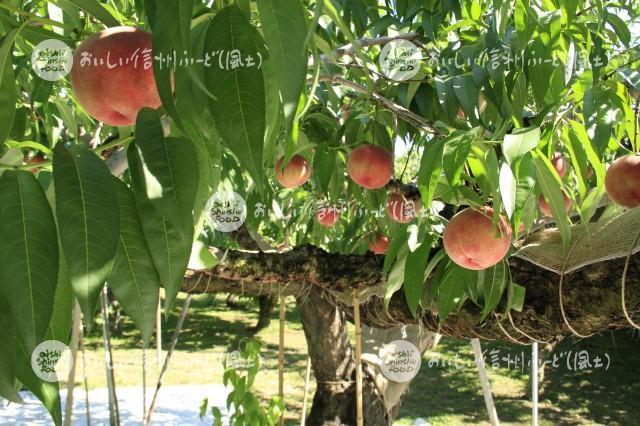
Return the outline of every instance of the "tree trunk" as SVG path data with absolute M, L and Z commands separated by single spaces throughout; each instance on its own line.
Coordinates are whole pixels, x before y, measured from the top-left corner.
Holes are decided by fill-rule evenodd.
M 356 425 L 355 363 L 352 349 L 347 332 L 345 315 L 330 298 L 329 294 L 314 286 L 310 290 L 308 294 L 297 299 L 317 387 L 311 410 L 306 423 L 307 426 L 327 426 Z M 363 403 L 365 424 L 369 426 L 388 426 L 391 420 L 386 410 L 382 396 L 377 390 L 370 370 L 363 368 Z

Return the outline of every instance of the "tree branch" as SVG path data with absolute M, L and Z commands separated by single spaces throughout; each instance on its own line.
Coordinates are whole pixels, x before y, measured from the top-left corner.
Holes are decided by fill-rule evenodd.
M 337 59 L 346 56 L 353 56 L 357 50 L 364 47 L 368 47 L 376 45 L 382 45 L 397 40 L 404 40 L 413 41 L 418 37 L 417 33 L 402 33 L 392 36 L 387 36 L 375 38 L 363 38 L 358 40 L 354 43 L 350 43 L 335 50 L 329 55 L 323 54 L 320 57 L 323 62 L 328 63 L 332 63 Z M 313 62 L 309 64 L 312 66 Z
M 216 267 L 205 271 L 189 271 L 182 290 L 192 293 L 209 292 L 229 292 L 250 295 L 273 294 L 300 295 L 311 285 L 336 292 L 357 288 L 364 289 L 385 284 L 382 273 L 383 257 L 370 255 L 363 256 L 332 254 L 311 246 L 301 246 L 284 253 L 274 253 L 230 251 Z M 480 309 L 468 301 L 461 312 L 450 315 L 446 322 L 439 326 L 437 315 L 429 311 L 419 312 L 420 323 L 427 329 L 458 338 L 478 337 L 527 343 L 534 339 L 545 341 L 571 333 L 561 317 L 558 294 L 559 275 L 516 257 L 511 257 L 509 261 L 514 282 L 527 287 L 523 312 L 511 312 L 513 323 L 506 317 L 492 316 L 480 325 Z M 581 333 L 587 334 L 628 327 L 621 308 L 620 281 L 624 264 L 624 258 L 587 266 L 566 275 L 563 298 L 565 310 L 573 327 Z M 409 324 L 418 322 L 411 315 L 401 292 L 396 292 L 386 312 L 382 298 L 372 297 L 361 306 L 363 323 L 378 328 L 386 328 L 400 324 Z M 640 253 L 631 258 L 627 282 L 627 307 L 633 317 L 640 318 Z M 346 303 L 343 307 L 347 316 L 352 311 Z M 498 311 L 504 310 L 506 291 Z
M 376 92 L 370 93 L 367 88 L 359 84 L 346 79 L 338 75 L 320 76 L 319 79 L 320 82 L 331 82 L 342 85 L 360 93 L 371 97 L 371 99 L 382 105 L 407 122 L 415 127 L 436 135 L 440 135 L 444 134 L 428 120 L 422 117 Z

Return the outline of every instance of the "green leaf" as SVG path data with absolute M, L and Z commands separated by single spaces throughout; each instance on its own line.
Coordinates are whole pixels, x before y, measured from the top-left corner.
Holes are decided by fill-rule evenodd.
M 611 96 L 616 96 L 607 90 L 597 87 L 593 87 L 585 92 L 583 103 L 585 126 L 593 146 L 599 157 L 605 152 L 610 139 L 613 135 L 614 127 L 620 119 L 621 115 L 619 109 L 612 103 Z
M 187 267 L 191 251 L 193 236 L 193 228 L 180 229 L 175 226 L 155 208 L 153 203 L 147 197 L 145 186 L 144 164 L 138 155 L 136 147 L 132 144 L 128 151 L 128 161 L 131 174 L 132 186 L 139 214 L 142 219 L 143 233 L 162 286 L 166 289 L 165 308 L 167 312 L 173 305 L 176 296 L 184 280 L 184 273 Z
M 67 344 L 69 343 L 72 323 L 72 315 L 75 298 L 68 271 L 66 262 L 61 254 L 59 264 L 58 281 L 53 304 L 53 311 L 49 325 L 45 336 L 45 340 L 57 340 Z
M 535 195 L 536 173 L 535 166 L 530 153 L 528 153 L 514 164 L 516 179 L 515 207 L 513 217 L 514 228 L 517 230 L 525 212 L 527 205 L 534 205 L 537 209 L 537 201 L 534 196 Z
M 0 144 L 2 144 L 10 134 L 15 119 L 17 95 L 16 81 L 12 64 L 10 61 L 6 63 L 4 71 L 0 77 Z
M 50 414 L 56 426 L 62 425 L 62 417 L 61 402 L 59 394 L 59 382 L 45 382 L 38 378 L 33 371 L 31 363 L 31 351 L 26 351 L 23 345 L 19 344 L 16 347 L 16 377 L 25 387 L 39 399 Z
M 459 301 L 465 294 L 468 283 L 475 283 L 476 279 L 474 271 L 463 268 L 450 261 L 438 285 L 438 292 L 436 298 L 439 311 L 438 313 L 440 324 L 444 323 L 449 314 L 454 310 Z
M 116 18 L 115 18 L 96 0 L 68 0 L 68 2 L 73 4 L 87 12 L 91 16 L 95 17 L 103 23 L 108 27 L 113 27 L 121 25 Z
M 394 234 L 391 238 L 387 252 L 385 256 L 383 267 L 383 275 L 386 276 L 389 272 L 391 268 L 396 257 L 400 254 L 402 249 L 409 248 L 406 244 L 408 240 L 409 234 L 403 230 L 403 232 L 398 232 Z
M 452 187 L 459 183 L 461 174 L 471 148 L 472 136 L 467 132 L 454 132 L 446 141 L 443 151 L 443 168 L 448 181 Z
M 432 237 L 427 236 L 418 248 L 414 252 L 409 252 L 407 256 L 404 274 L 404 295 L 412 315 L 416 318 L 417 309 L 421 300 L 425 278 L 425 270 L 429 261 L 429 255 L 432 241 Z
M 453 80 L 453 89 L 456 96 L 461 104 L 466 116 L 476 120 L 480 119 L 480 113 L 478 104 L 479 96 L 479 89 L 475 84 L 471 73 L 467 73 L 467 74 L 455 76 Z
M 442 173 L 443 155 L 444 146 L 446 141 L 443 139 L 435 139 L 426 143 L 422 157 L 418 178 L 418 184 L 421 190 L 423 202 L 426 207 L 430 206 L 439 178 Z
M 507 163 L 503 163 L 500 169 L 499 179 L 500 195 L 508 217 L 511 218 L 515 212 L 516 206 L 517 184 L 515 177 L 511 169 Z
M 22 26 L 8 32 L 3 38 L 0 47 L 0 145 L 4 142 L 11 131 L 15 116 L 17 96 L 17 86 L 13 68 L 12 59 L 13 44 L 19 32 L 22 28 Z
M 263 179 L 263 149 L 265 129 L 265 92 L 263 70 L 258 67 L 260 60 L 265 60 L 264 43 L 256 29 L 249 23 L 243 13 L 236 6 L 228 6 L 217 13 L 209 28 L 206 39 L 206 47 L 208 51 L 221 51 L 225 56 L 222 62 L 226 66 L 226 55 L 235 50 L 241 52 L 243 64 L 248 64 L 246 55 L 252 55 L 255 66 L 243 66 L 233 69 L 224 69 L 216 64 L 205 76 L 206 86 L 217 99 L 212 105 L 214 119 L 218 130 L 225 144 L 243 163 L 258 187 L 262 189 Z M 217 58 L 214 62 L 219 62 Z
M 608 22 L 613 28 L 619 39 L 624 45 L 628 47 L 631 40 L 631 35 L 630 30 L 628 24 L 623 21 L 619 16 L 611 12 L 606 13 L 606 18 Z
M 15 349 L 17 344 L 15 339 L 13 321 L 11 317 L 10 305 L 1 293 L 0 296 L 0 341 L 3 343 L 0 346 L 0 396 L 14 403 L 22 403 L 22 399 L 16 389 L 15 384 Z
M 113 268 L 109 277 L 108 283 L 118 301 L 140 330 L 143 340 L 148 342 L 153 333 L 158 302 L 159 278 L 155 268 L 144 237 L 140 217 L 138 213 L 134 196 L 127 186 L 120 179 L 114 178 L 117 191 L 120 210 L 120 235 Z
M 385 308 L 388 308 L 390 302 L 393 295 L 401 288 L 404 281 L 404 276 L 406 261 L 407 259 L 408 247 L 404 244 L 397 255 L 397 260 L 391 269 L 385 283 L 385 295 L 384 300 L 385 304 Z
M 484 305 L 481 315 L 481 322 L 485 319 L 489 313 L 491 313 L 500 301 L 505 288 L 507 277 L 507 265 L 505 261 L 502 261 L 485 271 L 485 278 L 483 288 Z
M 0 234 L 2 238 L 0 242 L 0 291 L 10 304 L 13 319 L 19 339 L 23 342 L 28 350 L 33 350 L 44 336 L 51 317 L 58 272 L 58 243 L 55 224 L 52 212 L 43 190 L 33 174 L 25 171 L 6 171 L 0 179 Z
M 173 226 L 187 234 L 193 231 L 193 215 L 192 211 L 199 183 L 198 162 L 195 148 L 192 142 L 186 139 L 169 138 L 164 139 L 160 117 L 156 111 L 145 107 L 139 112 L 136 122 L 136 131 L 134 147 L 136 156 L 142 166 L 140 170 L 143 174 L 140 189 L 144 191 L 144 196 Z
M 532 128 L 518 129 L 512 134 L 505 135 L 503 143 L 503 152 L 506 159 L 509 164 L 512 165 L 520 158 L 537 147 L 541 137 L 540 128 L 536 127 Z
M 258 0 L 258 9 L 265 39 L 273 65 L 277 71 L 276 76 L 280 90 L 287 132 L 290 127 L 295 116 L 300 95 L 305 82 L 308 58 L 306 54 L 306 37 L 308 29 L 306 11 L 300 0 Z
M 167 2 L 158 0 L 144 0 L 145 11 L 148 16 L 152 32 L 153 55 L 166 55 L 176 51 L 180 55 L 186 52 L 188 56 L 191 49 L 190 36 L 190 30 L 193 4 L 193 0 L 184 0 Z M 171 80 L 173 73 L 177 93 L 182 87 L 182 83 L 193 69 L 186 69 L 178 67 L 172 71 L 170 67 L 160 61 L 153 61 L 153 69 L 159 96 L 163 105 L 176 124 L 178 128 L 185 129 L 184 124 L 174 101 Z M 184 92 L 180 92 L 181 97 Z
M 533 151 L 533 158 L 538 182 L 542 190 L 542 193 L 547 201 L 556 224 L 561 234 L 564 250 L 568 250 L 569 245 L 571 238 L 571 222 L 567 213 L 566 213 L 563 195 L 562 183 L 549 160 L 539 152 Z
M 68 268 L 72 285 L 87 324 L 91 324 L 98 297 L 112 266 L 119 233 L 119 215 L 117 198 L 111 175 L 106 165 L 99 157 L 82 145 L 75 145 L 67 148 L 61 143 L 55 146 L 53 158 L 53 172 L 55 188 L 56 212 L 61 244 Z
M 508 299 L 508 310 L 512 309 L 521 312 L 524 305 L 526 288 L 513 282 L 509 282 Z

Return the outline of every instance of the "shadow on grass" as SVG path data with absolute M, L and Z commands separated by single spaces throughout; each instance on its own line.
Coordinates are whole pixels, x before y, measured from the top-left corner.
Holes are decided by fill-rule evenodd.
M 256 335 L 250 328 L 255 325 L 258 319 L 258 304 L 251 298 L 241 298 L 236 301 L 236 307 L 228 307 L 224 295 L 202 294 L 193 297 L 175 350 L 191 352 L 215 348 L 224 348 L 228 351 L 236 350 L 244 339 L 254 337 L 259 340 L 261 335 L 270 332 L 270 328 L 262 331 Z M 141 335 L 133 323 L 125 314 L 119 329 L 112 334 L 112 344 L 115 349 L 138 349 L 142 347 Z M 185 296 L 180 294 L 167 319 L 162 318 L 162 332 L 163 348 L 167 347 L 171 340 L 184 303 Z M 286 320 L 288 329 L 300 330 L 301 326 L 298 312 L 293 301 L 289 301 L 286 313 Z M 87 337 L 86 346 L 91 349 L 102 349 L 101 322 L 94 325 L 91 332 Z M 272 324 L 278 321 L 277 305 L 272 315 Z M 272 345 L 266 345 L 265 348 L 273 349 Z M 151 344 L 155 344 L 153 338 Z
M 640 416 L 640 356 L 638 352 L 640 339 L 627 329 L 582 340 L 566 339 L 558 345 L 548 360 L 552 362 L 554 353 L 558 362 L 547 365 L 540 395 L 539 417 L 544 423 L 569 425 L 578 424 L 636 425 Z M 404 398 L 399 418 L 412 419 L 420 417 L 436 423 L 453 421 L 467 423 L 487 423 L 488 419 L 469 341 L 449 339 L 443 339 L 434 351 L 427 352 L 421 371 L 411 386 L 409 394 Z M 530 359 L 530 347 L 493 342 L 482 342 L 499 419 L 503 422 L 525 424 L 531 423 L 531 404 L 525 395 Z M 566 357 L 572 356 L 585 349 L 590 357 L 592 367 L 580 371 L 567 368 Z M 611 364 L 608 370 L 594 367 L 593 356 L 600 356 L 606 365 L 605 353 L 611 357 Z M 519 357 L 521 361 L 507 369 L 508 359 L 513 360 Z M 492 368 L 496 352 L 501 368 Z M 524 353 L 525 365 L 521 362 Z

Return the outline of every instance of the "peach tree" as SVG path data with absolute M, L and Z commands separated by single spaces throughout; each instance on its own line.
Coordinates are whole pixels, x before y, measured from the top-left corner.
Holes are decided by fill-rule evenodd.
M 542 272 L 527 282 L 518 281 L 512 255 L 525 236 L 550 225 L 556 228 L 566 249 L 572 242 L 572 224 L 588 223 L 619 208 L 634 209 L 640 204 L 640 169 L 637 114 L 640 83 L 637 25 L 640 3 L 593 0 L 418 1 L 354 0 L 161 1 L 155 0 L 5 0 L 0 9 L 0 396 L 19 402 L 18 388 L 27 388 L 43 402 L 57 424 L 62 418 L 57 384 L 41 381 L 30 368 L 31 351 L 43 340 L 69 341 L 72 305 L 77 299 L 87 326 L 92 323 L 105 282 L 147 342 L 152 336 L 160 286 L 165 289 L 164 310 L 172 310 L 178 292 L 192 287 L 184 272 L 206 269 L 216 291 L 230 291 L 237 282 L 274 283 L 301 282 L 337 291 L 382 284 L 385 294 L 376 302 L 401 323 L 418 322 L 445 332 L 452 321 L 460 321 L 473 330 L 488 329 L 497 314 L 523 310 L 530 303 L 552 306 L 535 284 L 552 285 Z M 247 202 L 243 227 L 227 233 L 214 226 L 209 200 L 218 193 L 233 191 Z M 608 313 L 609 321 L 590 323 L 594 331 L 619 325 L 620 314 Z M 73 54 L 41 47 L 52 39 L 62 42 Z M 567 333 L 565 326 L 540 330 L 541 335 Z M 42 72 L 66 71 L 71 73 L 47 80 Z M 229 251 L 222 261 L 211 254 L 215 248 Z M 630 299 L 631 311 L 638 312 L 639 296 Z M 269 251 L 263 256 L 242 249 Z

